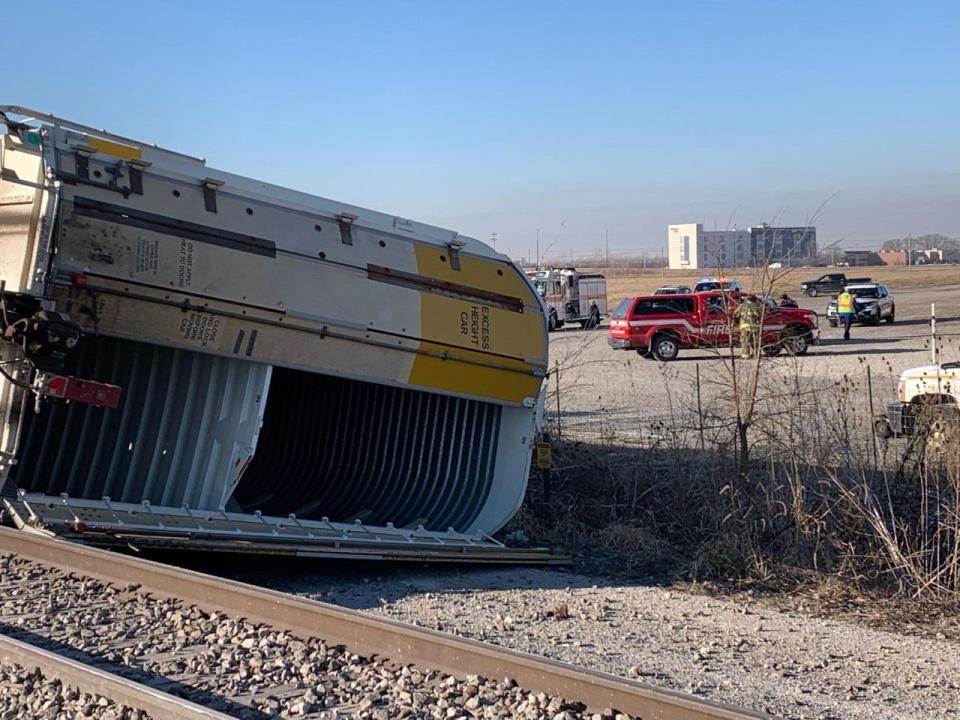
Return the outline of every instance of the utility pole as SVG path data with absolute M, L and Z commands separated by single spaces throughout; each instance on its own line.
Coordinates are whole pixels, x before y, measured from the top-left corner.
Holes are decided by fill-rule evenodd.
M 497 233 L 492 231 L 491 235 L 491 240 L 493 248 L 496 252 L 496 250 Z
M 539 227 L 536 231 L 536 269 L 539 270 L 540 268 L 540 231 Z
M 605 232 L 605 263 L 607 268 L 611 267 L 610 266 L 609 247 L 609 233 L 608 228 Z

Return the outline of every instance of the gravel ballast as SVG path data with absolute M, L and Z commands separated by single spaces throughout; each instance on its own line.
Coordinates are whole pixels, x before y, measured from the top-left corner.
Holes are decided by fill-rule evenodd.
M 792 718 L 930 719 L 960 717 L 960 642 L 907 636 L 770 609 L 754 602 L 735 602 L 648 586 L 634 586 L 603 578 L 542 569 L 386 570 L 334 573 L 290 581 L 279 573 L 248 577 L 250 581 L 380 615 L 473 638 L 757 710 Z
M 523 690 L 508 678 L 454 677 L 431 669 L 400 665 L 381 658 L 364 658 L 317 639 L 302 640 L 263 626 L 146 596 L 135 587 L 117 588 L 7 555 L 0 557 L 0 571 L 5 589 L 16 588 L 0 601 L 0 631 L 9 636 L 103 667 L 124 669 L 127 676 L 236 717 L 260 720 L 269 717 L 354 717 L 378 720 L 393 718 L 518 718 L 630 720 L 628 716 L 610 709 L 602 714 L 587 714 L 579 703 Z
M 28 669 L 14 663 L 0 661 L 0 720 L 25 719 L 73 720 L 87 718 L 103 720 L 150 720 L 151 716 L 142 710 L 117 703 L 100 695 L 62 684 L 58 679 L 45 677 L 40 668 Z

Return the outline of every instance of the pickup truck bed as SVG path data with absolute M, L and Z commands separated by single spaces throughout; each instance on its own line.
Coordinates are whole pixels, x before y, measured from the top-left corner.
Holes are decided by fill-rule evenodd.
M 839 293 L 845 286 L 853 284 L 870 283 L 871 278 L 849 278 L 843 273 L 828 273 L 816 279 L 801 282 L 800 288 L 801 292 L 811 297 L 815 297 L 821 294 Z

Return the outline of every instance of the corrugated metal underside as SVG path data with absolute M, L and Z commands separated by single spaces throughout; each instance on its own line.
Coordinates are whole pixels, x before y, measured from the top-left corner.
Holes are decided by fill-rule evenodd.
M 487 500 L 492 482 L 497 435 L 499 431 L 500 407 L 495 404 L 279 368 L 275 368 L 257 452 L 233 496 L 240 506 L 273 515 L 292 513 L 308 518 L 324 516 L 343 521 L 359 519 L 368 524 L 383 525 L 390 522 L 399 527 L 422 525 L 428 528 L 462 530 L 469 526 Z
M 122 402 L 116 410 L 106 410 L 82 404 L 45 401 L 39 414 L 25 412 L 22 444 L 11 477 L 17 487 L 33 492 L 97 499 L 107 496 L 116 501 L 179 507 L 216 508 L 223 503 L 245 460 L 251 456 L 271 368 L 265 365 L 109 338 L 87 338 L 75 356 L 73 374 L 122 386 Z
M 128 341 L 100 338 L 89 340 L 78 356 L 76 375 L 121 385 L 125 390 L 120 407 L 113 411 L 46 401 L 39 415 L 27 412 L 19 460 L 12 473 L 13 485 L 28 492 L 97 500 L 107 495 L 114 501 L 214 510 L 222 507 L 279 516 L 295 513 L 298 517 L 380 525 L 465 529 L 478 516 L 491 490 L 500 420 L 499 405 L 278 368 L 263 365 Z M 234 489 L 238 474 L 254 440 L 266 384 L 270 386 L 256 453 Z

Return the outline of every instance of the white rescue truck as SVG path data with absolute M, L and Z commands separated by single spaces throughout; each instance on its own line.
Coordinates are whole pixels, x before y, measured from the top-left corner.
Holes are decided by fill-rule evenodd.
M 585 329 L 597 327 L 602 319 L 607 313 L 607 295 L 606 280 L 602 274 L 592 273 L 580 273 L 574 268 L 542 270 L 533 276 L 534 285 L 544 301 L 548 315 L 548 327 L 551 332 L 570 322 L 578 322 Z
M 907 369 L 900 375 L 896 400 L 887 403 L 887 416 L 876 419 L 875 428 L 878 435 L 885 438 L 924 434 L 928 449 L 939 451 L 955 440 L 960 432 L 960 362 L 946 362 Z

